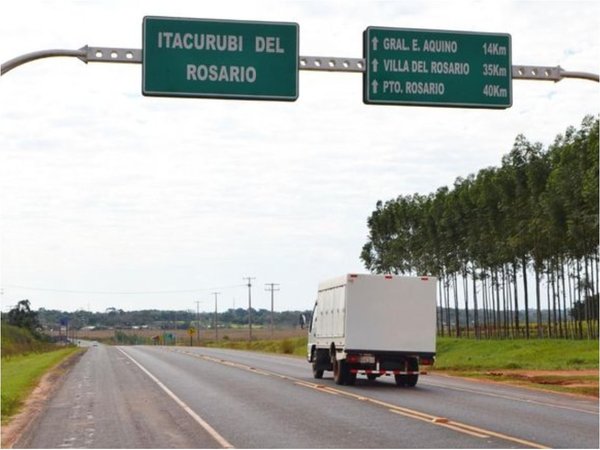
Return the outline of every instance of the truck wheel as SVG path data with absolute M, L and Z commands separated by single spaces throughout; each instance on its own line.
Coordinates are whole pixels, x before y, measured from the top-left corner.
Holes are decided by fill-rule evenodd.
M 404 375 L 395 375 L 395 381 L 398 386 L 404 386 L 413 387 L 417 384 L 419 367 L 418 360 L 415 358 L 408 358 L 406 362 L 407 367 L 408 371 L 417 372 L 416 374 Z
M 316 379 L 322 379 L 324 371 L 323 369 L 317 369 L 317 363 L 316 361 L 312 363 L 312 367 L 313 377 Z
M 400 375 L 396 374 L 394 376 L 396 384 L 396 385 L 400 387 L 405 386 L 405 375 Z
M 405 386 L 412 387 L 416 386 L 418 379 L 418 375 L 395 375 L 395 381 L 397 386 Z
M 348 369 L 346 376 L 346 384 L 350 386 L 354 386 L 356 382 L 357 376 L 357 374 L 355 373 L 351 373 Z
M 367 374 L 367 376 L 368 380 L 372 381 L 378 378 L 380 376 L 376 374 Z
M 406 379 L 405 382 L 406 386 L 411 387 L 417 386 L 416 385 L 418 381 L 418 375 L 406 375 Z
M 345 360 L 340 360 L 339 362 L 336 358 L 333 363 L 334 382 L 338 385 L 342 385 L 346 383 L 346 377 L 347 370 Z

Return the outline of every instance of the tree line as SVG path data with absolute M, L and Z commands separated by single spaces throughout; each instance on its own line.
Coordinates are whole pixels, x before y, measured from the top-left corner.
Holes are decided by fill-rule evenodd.
M 403 195 L 385 202 L 379 201 L 368 219 L 369 237 L 362 250 L 361 259 L 369 270 L 379 273 L 432 275 L 439 277 L 438 332 L 442 335 L 483 337 L 598 338 L 598 277 L 599 267 L 598 186 L 599 122 L 597 117 L 586 116 L 579 129 L 570 127 L 546 149 L 539 143 L 531 143 L 522 134 L 516 137 L 512 150 L 502 158 L 501 167 L 489 167 L 463 178 L 457 178 L 452 187 L 440 187 L 435 193 Z
M 214 326 L 214 312 L 200 312 L 198 316 L 195 311 L 189 310 L 178 311 L 172 310 L 147 310 L 125 311 L 111 306 L 103 312 L 94 312 L 82 310 L 70 312 L 40 308 L 36 313 L 40 324 L 47 328 L 55 328 L 64 325 L 77 329 L 85 327 L 106 328 L 126 328 L 146 326 L 159 329 L 187 329 L 191 326 L 196 326 L 198 318 L 202 328 L 209 328 Z M 218 314 L 217 320 L 220 327 L 244 326 L 249 323 L 248 310 L 243 308 L 231 308 Z M 274 311 L 273 318 L 274 326 L 282 328 L 298 326 L 300 314 L 308 314 L 308 311 L 286 311 L 280 312 Z M 251 311 L 253 325 L 269 327 L 271 318 L 271 311 L 264 309 L 253 309 Z

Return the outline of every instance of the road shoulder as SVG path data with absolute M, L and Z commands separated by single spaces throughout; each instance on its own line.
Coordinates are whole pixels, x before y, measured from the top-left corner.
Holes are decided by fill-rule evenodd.
M 49 398 L 61 387 L 70 371 L 79 361 L 85 352 L 82 350 L 69 356 L 45 374 L 39 382 L 25 402 L 19 413 L 10 418 L 8 422 L 2 426 L 1 448 L 11 448 L 20 437 L 31 425 L 47 405 Z
M 472 371 L 433 370 L 429 372 L 436 375 L 461 378 L 482 383 L 508 385 L 535 390 L 591 399 L 599 397 L 599 370 L 506 370 L 489 370 L 477 372 Z

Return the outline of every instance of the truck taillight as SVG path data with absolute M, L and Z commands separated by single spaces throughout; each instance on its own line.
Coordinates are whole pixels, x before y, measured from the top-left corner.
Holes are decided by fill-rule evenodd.
M 375 361 L 375 356 L 370 354 L 350 354 L 346 356 L 346 362 L 350 364 L 375 364 L 376 360 Z
M 346 359 L 347 363 L 354 364 L 359 362 L 359 355 L 358 355 L 350 354 L 352 355 L 347 355 Z
M 433 359 L 431 358 L 425 358 L 421 357 L 420 359 L 419 357 L 419 361 L 421 365 L 433 365 Z
M 392 275 L 385 275 L 385 277 L 384 275 L 385 279 L 392 279 L 393 278 Z

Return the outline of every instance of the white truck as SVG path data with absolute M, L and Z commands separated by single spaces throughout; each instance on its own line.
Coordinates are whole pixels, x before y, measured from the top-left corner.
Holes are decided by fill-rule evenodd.
M 436 346 L 436 277 L 413 277 L 386 275 L 349 274 L 319 283 L 318 294 L 308 330 L 307 359 L 312 365 L 314 378 L 321 379 L 325 370 L 332 371 L 335 383 L 353 385 L 358 374 L 365 375 L 371 381 L 382 375 L 394 375 L 397 386 L 416 386 L 421 366 L 433 364 Z

